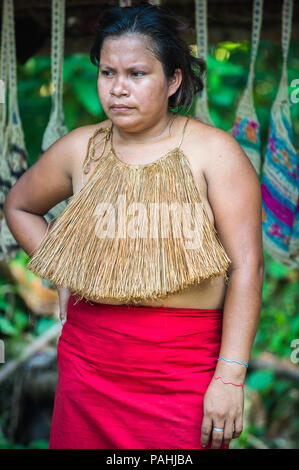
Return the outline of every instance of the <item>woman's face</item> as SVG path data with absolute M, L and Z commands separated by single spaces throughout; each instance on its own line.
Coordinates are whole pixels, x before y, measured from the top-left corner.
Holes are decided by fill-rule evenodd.
M 145 129 L 155 124 L 168 113 L 168 98 L 176 92 L 180 85 L 182 77 L 181 70 L 177 69 L 172 79 L 168 83 L 161 62 L 154 56 L 149 47 L 149 39 L 137 34 L 125 34 L 116 38 L 108 37 L 103 44 L 100 57 L 98 81 L 97 85 L 100 101 L 107 116 L 117 127 L 134 132 L 140 130 Z

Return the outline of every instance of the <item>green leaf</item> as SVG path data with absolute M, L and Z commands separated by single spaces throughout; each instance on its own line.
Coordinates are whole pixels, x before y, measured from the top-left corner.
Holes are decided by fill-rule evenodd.
M 28 317 L 25 313 L 20 310 L 16 310 L 13 315 L 13 317 L 15 325 L 18 329 L 19 330 L 23 330 L 28 324 Z
M 262 390 L 266 389 L 273 384 L 274 379 L 275 375 L 273 370 L 259 370 L 253 372 L 249 374 L 246 381 L 249 387 L 250 387 L 256 390 Z
M 71 86 L 75 94 L 77 99 L 88 112 L 95 116 L 102 115 L 103 111 L 99 98 L 96 85 L 96 74 L 95 76 L 89 77 L 84 76 L 80 77 L 74 77 L 71 82 Z
M 11 444 L 4 436 L 0 436 L 0 449 L 9 449 Z
M 45 71 L 49 73 L 49 77 L 50 76 L 51 58 L 47 56 L 40 56 L 38 57 L 32 57 L 25 63 L 23 68 L 27 75 L 30 76 L 35 76 Z
M 268 269 L 268 273 L 272 276 L 276 278 L 282 278 L 286 276 L 290 270 L 290 268 L 279 263 L 273 261 L 269 263 L 267 267 Z
M 38 320 L 38 321 L 35 328 L 35 333 L 38 335 L 40 335 L 46 331 L 55 324 L 57 323 L 57 320 L 52 319 L 48 318 L 42 318 Z
M 48 449 L 49 445 L 49 441 L 44 440 L 40 439 L 42 440 L 36 440 L 29 443 L 28 448 L 37 449 Z
M 3 310 L 5 313 L 7 309 L 7 302 L 4 300 L 0 299 L 0 310 Z
M 6 335 L 13 335 L 18 333 L 18 331 L 12 323 L 6 318 L 2 316 L 0 316 L 0 332 Z

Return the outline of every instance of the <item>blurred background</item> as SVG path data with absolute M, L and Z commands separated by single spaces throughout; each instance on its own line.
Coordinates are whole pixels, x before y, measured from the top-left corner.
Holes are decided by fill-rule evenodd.
M 5 362 L 0 365 L 0 448 L 48 448 L 48 443 L 57 377 L 56 347 L 61 328 L 58 318 L 58 293 L 25 268 L 29 258 L 20 248 L 11 260 L 0 262 L 0 334 L 5 350 Z M 261 318 L 253 349 L 246 379 L 245 396 L 244 429 L 241 436 L 231 442 L 231 449 L 299 449 L 299 280 L 298 267 L 287 266 L 265 250 L 265 272 Z M 17 87 L 19 108 L 24 134 L 29 167 L 40 157 L 43 136 L 49 120 L 53 82 L 51 76 L 51 1 L 14 1 L 17 63 Z M 210 115 L 216 126 L 227 131 L 233 126 L 239 101 L 247 82 L 251 49 L 252 1 L 225 1 L 207 1 L 208 38 L 207 57 L 207 90 Z M 94 24 L 100 9 L 107 4 L 118 4 L 118 2 L 84 1 L 66 1 L 64 58 L 63 63 L 63 108 L 66 128 L 70 131 L 77 127 L 102 121 L 105 117 L 98 98 L 96 86 L 97 69 L 89 60 L 89 50 L 92 44 Z M 255 68 L 254 89 L 254 103 L 261 130 L 262 162 L 267 144 L 271 108 L 277 92 L 282 70 L 281 26 L 283 1 L 265 1 L 262 28 Z M 294 2 L 293 23 L 287 62 L 289 97 L 294 90 L 290 83 L 297 78 L 299 87 L 299 13 L 298 2 Z M 190 24 L 190 29 L 185 38 L 196 55 L 198 51 L 194 17 L 194 3 L 190 1 L 161 1 L 180 19 Z M 295 148 L 299 150 L 299 103 L 291 101 L 290 106 Z

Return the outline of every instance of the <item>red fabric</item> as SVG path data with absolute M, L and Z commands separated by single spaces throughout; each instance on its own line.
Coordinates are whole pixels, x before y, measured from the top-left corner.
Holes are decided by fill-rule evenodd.
M 117 306 L 88 302 L 84 299 L 75 305 L 75 296 L 69 296 L 67 319 L 58 342 L 57 357 L 59 376 L 56 391 L 51 430 L 49 448 L 94 449 L 200 449 L 200 438 L 203 413 L 203 397 L 214 373 L 220 349 L 223 310 L 176 308 L 163 308 L 121 305 Z M 223 450 L 230 447 L 222 445 Z

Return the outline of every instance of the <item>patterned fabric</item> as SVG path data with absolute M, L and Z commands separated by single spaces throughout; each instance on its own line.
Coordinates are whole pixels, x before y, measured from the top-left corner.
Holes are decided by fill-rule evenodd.
M 8 227 L 3 210 L 5 199 L 8 192 L 18 179 L 28 168 L 27 154 L 22 126 L 19 114 L 17 95 L 17 87 L 16 64 L 14 12 L 13 0 L 4 0 L 2 6 L 1 59 L 0 71 L 4 86 L 4 92 L 5 104 L 0 106 L 0 139 L 1 143 L 0 156 L 0 259 L 8 263 L 11 259 L 15 257 L 20 247 Z M 8 123 L 7 118 L 6 99 L 8 93 Z
M 299 180 L 299 158 L 293 143 L 293 133 L 290 112 L 290 104 L 288 95 L 287 59 L 290 36 L 293 4 L 292 0 L 283 0 L 282 35 L 283 65 L 279 89 L 271 110 L 268 141 L 266 151 L 262 177 L 263 239 L 266 250 L 279 262 L 290 267 L 299 267 L 299 221 L 298 216 Z
M 241 146 L 253 165 L 258 175 L 260 174 L 261 158 L 261 148 L 260 127 L 256 113 L 254 103 L 253 93 L 254 71 L 255 62 L 259 43 L 260 32 L 262 20 L 263 0 L 254 0 L 253 5 L 252 43 L 251 54 L 250 69 L 248 77 L 247 84 L 236 111 L 236 116 L 233 128 L 229 131 Z
M 299 249 L 299 198 L 298 196 L 295 215 L 292 230 L 290 244 L 289 248 L 290 258 L 293 259 L 296 264 L 297 267 L 299 263 L 298 257 Z M 299 152 L 297 152 L 297 157 L 299 160 Z

